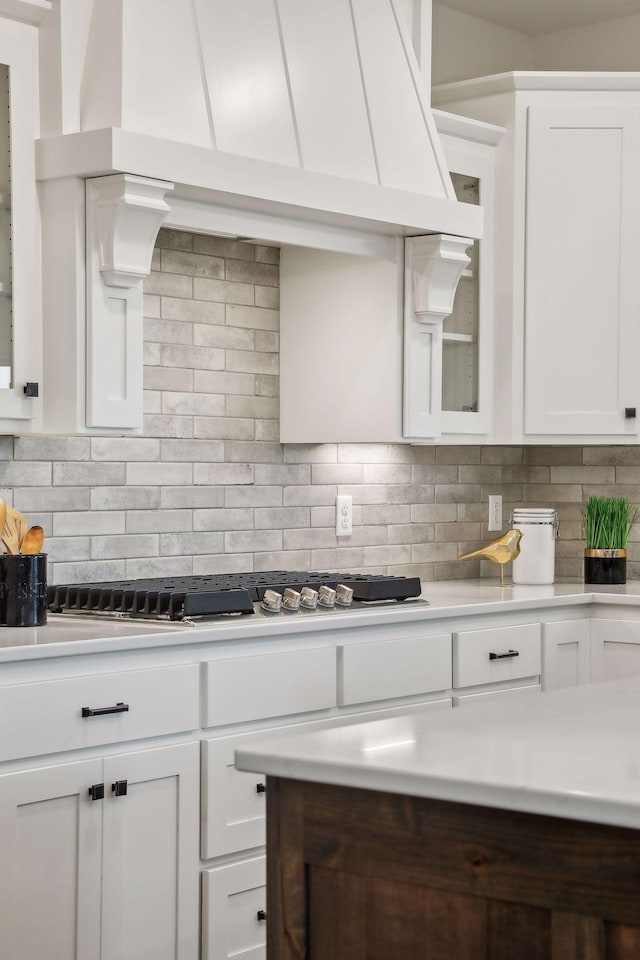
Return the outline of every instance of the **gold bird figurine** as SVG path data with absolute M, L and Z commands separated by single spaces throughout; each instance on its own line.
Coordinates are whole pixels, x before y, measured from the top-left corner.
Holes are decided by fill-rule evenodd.
M 520 542 L 523 535 L 520 530 L 513 528 L 482 547 L 458 557 L 458 559 L 467 559 L 477 557 L 484 557 L 500 565 L 500 586 L 504 588 L 504 565 L 514 560 L 520 553 Z

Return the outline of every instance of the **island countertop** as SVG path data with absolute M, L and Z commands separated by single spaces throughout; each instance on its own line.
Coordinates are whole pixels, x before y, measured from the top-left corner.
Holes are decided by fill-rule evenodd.
M 278 777 L 417 796 L 640 829 L 640 677 L 627 679 L 541 694 L 535 698 L 488 703 L 444 712 L 417 711 L 406 716 L 259 741 L 236 751 L 237 768 Z

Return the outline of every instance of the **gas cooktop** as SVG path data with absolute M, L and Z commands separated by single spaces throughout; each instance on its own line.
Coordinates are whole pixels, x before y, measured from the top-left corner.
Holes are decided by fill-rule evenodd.
M 230 614 L 255 614 L 255 603 L 268 612 L 296 612 L 300 609 L 331 608 L 336 604 L 344 609 L 352 605 L 415 600 L 420 596 L 421 586 L 419 578 L 327 572 L 310 572 L 271 571 L 260 573 L 176 577 L 80 584 L 53 585 L 48 588 L 49 610 L 53 613 L 97 614 L 141 618 L 174 620 Z

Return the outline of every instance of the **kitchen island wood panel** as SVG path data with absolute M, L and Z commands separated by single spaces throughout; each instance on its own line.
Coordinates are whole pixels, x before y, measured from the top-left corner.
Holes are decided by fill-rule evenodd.
M 396 956 L 408 960 L 467 960 L 471 957 L 504 960 L 633 960 L 640 955 L 640 832 L 632 829 L 419 797 L 270 777 L 268 783 L 268 957 L 272 960 L 387 960 Z

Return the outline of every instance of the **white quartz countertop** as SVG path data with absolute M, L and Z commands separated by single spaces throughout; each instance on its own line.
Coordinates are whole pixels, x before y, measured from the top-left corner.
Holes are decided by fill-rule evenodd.
M 421 711 L 401 717 L 258 741 L 235 752 L 237 768 L 269 775 L 455 801 L 640 829 L 640 677 L 502 701 L 496 701 L 448 711 Z
M 579 581 L 558 583 L 548 586 L 517 586 L 500 588 L 497 580 L 483 579 L 423 583 L 422 597 L 428 603 L 420 604 L 408 603 L 366 607 L 362 605 L 349 611 L 318 611 L 310 613 L 203 618 L 193 622 L 169 622 L 80 617 L 70 614 L 50 614 L 46 626 L 31 628 L 0 627 L 0 662 L 48 658 L 89 653 L 99 653 L 225 641 L 277 638 L 295 635 L 307 635 L 338 628 L 358 629 L 400 623 L 426 623 L 449 617 L 461 617 L 509 611 L 532 611 L 553 607 L 609 603 L 620 605 L 640 606 L 640 580 L 616 587 L 596 587 Z

